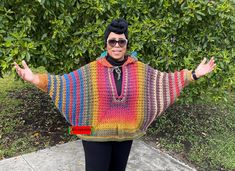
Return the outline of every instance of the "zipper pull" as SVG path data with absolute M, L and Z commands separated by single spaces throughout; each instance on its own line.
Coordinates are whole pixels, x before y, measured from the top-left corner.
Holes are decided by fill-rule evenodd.
M 119 67 L 117 66 L 115 67 L 114 68 L 115 71 L 118 75 L 118 81 L 120 79 L 121 75 L 121 71 Z

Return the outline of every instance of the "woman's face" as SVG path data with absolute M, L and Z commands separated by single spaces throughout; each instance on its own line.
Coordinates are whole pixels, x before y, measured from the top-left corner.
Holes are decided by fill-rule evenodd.
M 119 61 L 123 60 L 127 49 L 127 40 L 124 34 L 117 34 L 113 32 L 111 32 L 108 37 L 107 42 L 107 48 L 106 46 L 108 54 L 114 58 L 115 59 Z

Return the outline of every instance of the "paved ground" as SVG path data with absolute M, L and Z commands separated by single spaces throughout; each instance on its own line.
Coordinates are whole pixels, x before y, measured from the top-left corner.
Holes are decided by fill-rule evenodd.
M 59 145 L 49 148 L 35 152 L 7 159 L 1 160 L 0 163 L 0 171 L 85 171 L 85 162 L 83 149 L 80 139 L 78 141 L 66 143 L 66 144 Z M 196 171 L 196 169 L 191 168 L 168 155 L 162 152 L 139 140 L 135 140 L 133 143 L 126 171 Z

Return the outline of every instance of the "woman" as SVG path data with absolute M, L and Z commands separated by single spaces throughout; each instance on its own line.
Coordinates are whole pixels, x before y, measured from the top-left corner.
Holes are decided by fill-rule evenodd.
M 18 74 L 21 78 L 33 84 L 49 94 L 55 104 L 69 123 L 73 126 L 74 130 L 82 140 L 85 153 L 86 171 L 116 171 L 124 171 L 127 163 L 133 139 L 136 139 L 144 135 L 148 127 L 156 117 L 160 115 L 164 110 L 172 104 L 179 95 L 181 90 L 190 82 L 212 71 L 215 67 L 213 57 L 207 64 L 205 58 L 194 72 L 186 69 L 172 73 L 161 72 L 150 67 L 137 60 L 134 56 L 126 54 L 128 43 L 128 23 L 122 19 L 112 20 L 112 22 L 105 31 L 105 43 L 107 54 L 73 72 L 61 76 L 46 74 L 34 74 L 23 60 L 23 68 L 20 68 L 15 62 L 15 67 Z

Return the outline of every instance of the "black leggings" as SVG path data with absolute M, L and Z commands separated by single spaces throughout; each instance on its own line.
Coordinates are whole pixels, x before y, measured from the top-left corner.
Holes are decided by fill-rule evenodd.
M 118 142 L 114 141 L 104 142 L 98 142 L 86 141 L 82 140 L 82 142 L 85 153 L 86 171 L 125 171 L 133 140 Z

